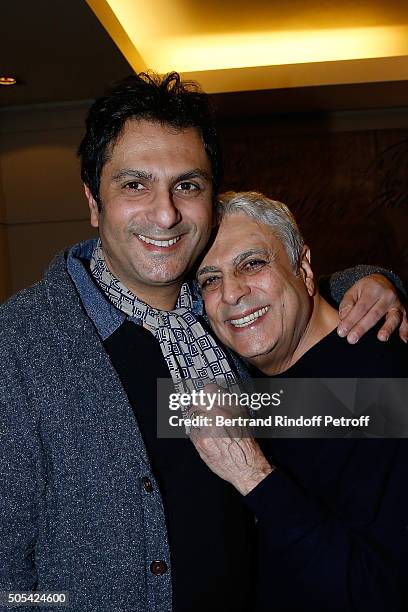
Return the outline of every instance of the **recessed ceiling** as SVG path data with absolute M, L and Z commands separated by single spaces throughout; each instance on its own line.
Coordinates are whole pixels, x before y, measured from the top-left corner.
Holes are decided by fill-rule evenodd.
M 0 52 L 2 73 L 16 75 L 20 83 L 12 87 L 0 87 L 0 108 L 91 99 L 102 93 L 110 83 L 136 70 L 151 67 L 141 55 L 141 50 L 132 43 L 117 18 L 112 32 L 107 33 L 105 18 L 100 20 L 84 0 L 37 0 L 25 3 L 23 12 L 20 2 L 3 2 L 0 23 Z M 407 56 L 403 55 L 367 59 L 304 63 L 197 71 L 183 75 L 199 81 L 207 91 L 220 92 L 214 96 L 220 113 L 226 116 L 290 111 L 337 110 L 408 106 Z M 205 3 L 177 0 L 143 0 L 137 18 L 132 20 L 140 32 L 151 32 L 151 40 L 157 45 L 164 32 L 174 32 L 174 40 L 197 36 L 219 37 L 239 31 L 246 36 L 255 31 L 302 32 L 319 29 L 324 31 L 350 28 L 350 21 L 358 28 L 404 28 L 407 23 L 408 2 L 342 1 L 340 7 L 325 0 L 282 0 L 279 4 L 271 0 L 255 0 L 247 5 L 237 0 L 209 0 Z M 168 64 L 161 67 L 169 70 L 181 68 L 168 58 Z M 112 9 L 104 2 L 105 11 L 112 17 Z M 129 5 L 138 6 L 138 0 L 133 0 Z M 254 93 L 239 93 L 243 88 Z M 306 57 L 301 52 L 299 62 Z M 253 89 L 263 90 L 256 94 Z
M 0 107 L 89 99 L 101 94 L 109 83 L 129 74 L 132 69 L 84 0 L 36 0 L 24 2 L 2 1 L 0 25 L 0 65 L 2 74 L 16 75 L 19 84 L 11 87 L 0 87 Z
M 288 2 L 272 0 L 225 0 L 221 1 L 171 0 L 86 0 L 136 72 L 150 67 L 161 73 L 177 70 L 186 78 L 197 79 L 208 92 L 220 92 L 383 81 L 399 81 L 408 79 L 408 2 L 404 0 L 344 0 L 338 4 L 328 0 L 292 0 Z

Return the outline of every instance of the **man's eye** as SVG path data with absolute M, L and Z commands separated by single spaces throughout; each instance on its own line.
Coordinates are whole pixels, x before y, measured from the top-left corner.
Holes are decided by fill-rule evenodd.
M 250 272 L 255 271 L 263 267 L 266 263 L 266 261 L 262 260 L 252 260 L 247 262 L 246 262 L 243 267 L 243 268 L 246 272 Z
M 201 290 L 209 290 L 214 289 L 218 287 L 220 283 L 220 277 L 218 277 L 212 276 L 214 277 L 209 277 L 204 280 L 201 285 Z
M 179 191 L 190 192 L 195 191 L 199 191 L 200 187 L 196 184 L 189 181 L 183 181 L 176 186 L 176 190 Z
M 144 189 L 144 185 L 141 183 L 137 181 L 132 181 L 127 183 L 123 186 L 127 189 L 132 190 L 139 191 Z

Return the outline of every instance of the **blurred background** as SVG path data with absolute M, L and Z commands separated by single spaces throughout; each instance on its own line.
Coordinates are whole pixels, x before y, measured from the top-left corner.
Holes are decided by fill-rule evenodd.
M 214 98 L 225 163 L 224 189 L 258 190 L 287 203 L 294 212 L 311 247 L 315 270 L 321 275 L 359 263 L 379 264 L 395 270 L 408 283 L 408 2 L 393 0 L 344 0 L 334 4 L 325 0 L 254 0 L 250 3 L 239 0 L 208 1 L 184 0 L 39 0 L 1 3 L 0 26 L 0 301 L 39 279 L 55 252 L 92 235 L 75 152 L 83 134 L 84 118 L 91 101 L 111 83 L 132 72 L 151 68 L 163 73 L 178 69 L 185 78 L 197 80 Z

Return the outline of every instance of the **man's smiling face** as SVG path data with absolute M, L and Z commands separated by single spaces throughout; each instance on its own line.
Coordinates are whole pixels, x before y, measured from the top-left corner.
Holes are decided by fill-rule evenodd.
M 297 274 L 293 271 L 289 258 L 281 240 L 277 237 L 269 226 L 257 222 L 245 215 L 237 213 L 224 216 L 215 240 L 199 267 L 197 278 L 202 291 L 206 309 L 212 327 L 221 341 L 260 368 L 271 358 L 285 358 L 297 345 L 310 317 L 312 308 L 311 300 L 301 273 Z
M 98 228 L 107 263 L 112 272 L 138 297 L 154 305 L 156 293 L 165 287 L 177 294 L 186 272 L 190 269 L 208 241 L 212 220 L 212 193 L 210 164 L 199 131 L 194 128 L 179 129 L 146 120 L 130 120 L 125 125 L 102 170 L 100 184 L 101 212 L 87 187 L 86 191 L 91 213 L 91 225 Z

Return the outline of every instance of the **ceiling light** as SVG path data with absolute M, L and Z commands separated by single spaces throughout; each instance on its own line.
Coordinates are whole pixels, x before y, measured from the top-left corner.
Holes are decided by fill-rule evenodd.
M 11 85 L 15 85 L 17 82 L 16 78 L 11 76 L 0 76 L 0 85 L 4 85 L 8 86 Z
M 358 18 L 340 3 L 320 16 L 318 0 L 299 0 L 295 3 L 281 3 L 282 11 L 269 8 L 279 3 L 260 0 L 226 0 L 221 3 L 212 1 L 204 3 L 193 0 L 96 0 L 86 0 L 136 73 L 150 68 L 161 74 L 177 70 L 185 80 L 197 80 L 208 93 L 286 88 L 353 83 L 408 80 L 408 20 L 407 1 L 389 0 L 375 13 L 367 0 L 356 0 Z M 297 8 L 287 8 L 293 4 Z

